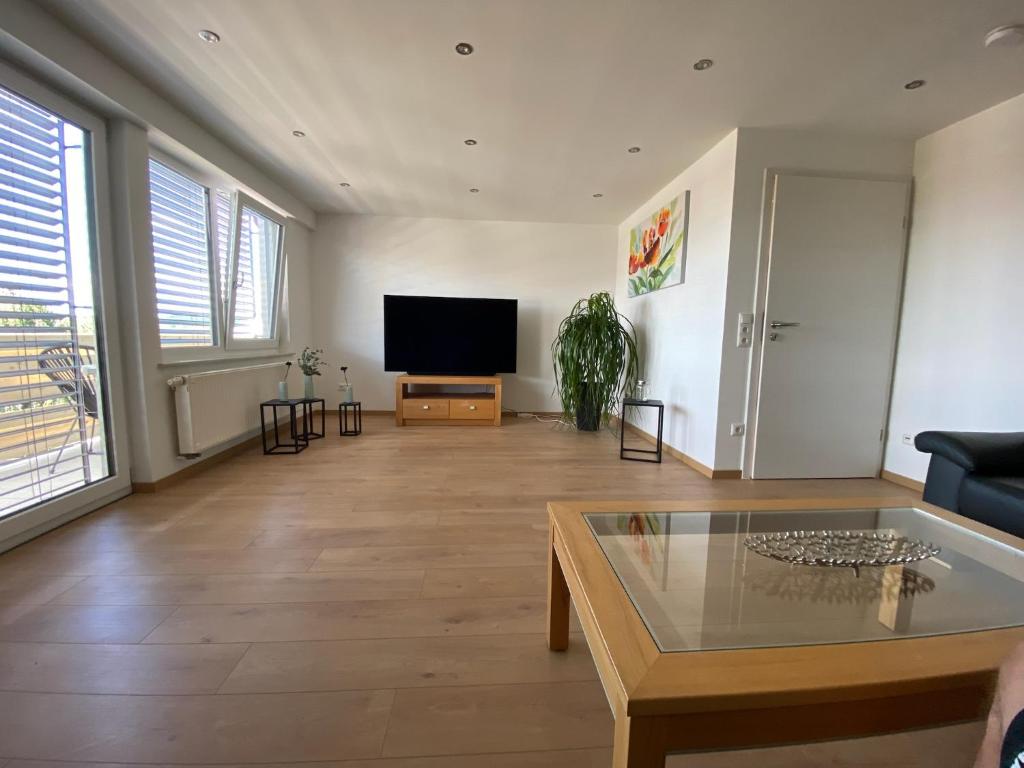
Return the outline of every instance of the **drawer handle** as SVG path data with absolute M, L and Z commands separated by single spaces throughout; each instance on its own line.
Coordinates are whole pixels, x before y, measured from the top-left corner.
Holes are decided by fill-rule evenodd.
M 430 406 L 427 405 L 423 405 L 422 408 L 424 410 L 429 410 Z
M 470 405 L 469 408 L 470 411 L 474 411 L 478 409 L 477 408 L 475 405 Z

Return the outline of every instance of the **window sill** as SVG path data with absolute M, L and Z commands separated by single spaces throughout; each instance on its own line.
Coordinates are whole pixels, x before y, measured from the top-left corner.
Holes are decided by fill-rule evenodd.
M 166 360 L 157 363 L 157 368 L 169 368 L 210 363 L 255 360 L 266 360 L 276 358 L 285 358 L 294 356 L 294 352 L 275 350 L 265 350 L 263 351 L 255 351 L 233 354 L 220 351 L 215 354 L 198 356 L 193 358 Z

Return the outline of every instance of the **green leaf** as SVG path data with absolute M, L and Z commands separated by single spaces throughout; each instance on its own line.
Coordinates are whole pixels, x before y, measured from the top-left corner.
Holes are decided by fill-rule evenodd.
M 661 268 L 665 261 L 672 257 L 682 241 L 683 237 L 683 233 L 680 234 L 673 242 L 659 261 L 658 267 Z

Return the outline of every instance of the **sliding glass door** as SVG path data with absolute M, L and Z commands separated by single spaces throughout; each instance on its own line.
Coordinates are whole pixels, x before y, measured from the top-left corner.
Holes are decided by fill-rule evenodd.
M 104 334 L 103 296 L 113 299 L 113 290 L 105 291 L 101 267 L 96 175 L 97 133 L 102 141 L 102 125 L 83 113 L 72 116 L 17 90 L 17 74 L 0 69 L 0 523 L 93 486 L 106 484 L 117 475 L 111 413 L 109 340 Z M 74 500 L 61 506 L 60 513 L 73 510 Z

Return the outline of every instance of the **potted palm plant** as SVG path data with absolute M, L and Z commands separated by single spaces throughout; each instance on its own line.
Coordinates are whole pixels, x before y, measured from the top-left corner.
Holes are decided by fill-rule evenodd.
M 639 375 L 639 361 L 635 331 L 631 322 L 617 310 L 609 292 L 599 292 L 577 302 L 560 325 L 552 347 L 552 353 L 557 391 L 561 400 L 565 419 L 574 420 L 578 430 L 594 431 L 607 422 L 624 394 L 634 389 Z

